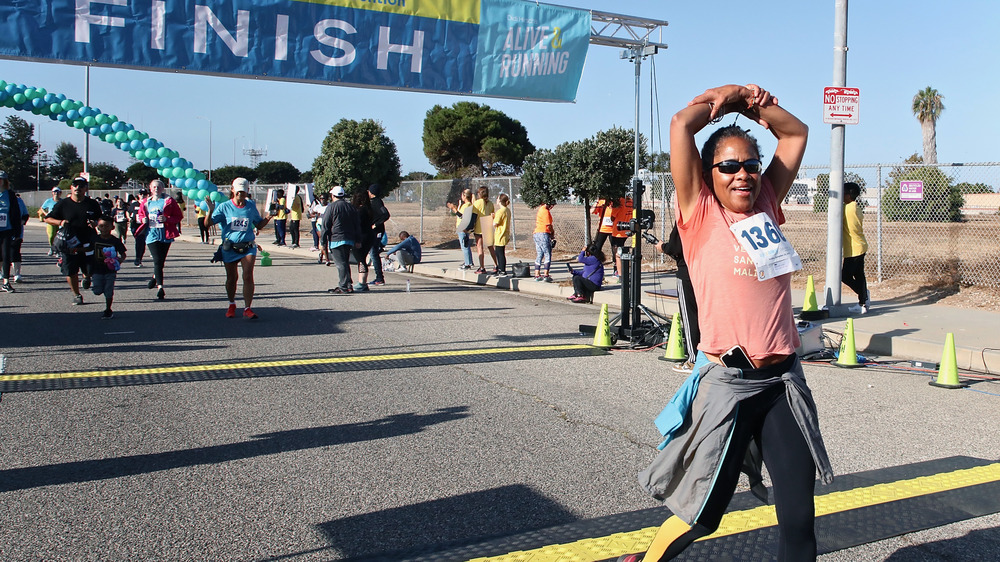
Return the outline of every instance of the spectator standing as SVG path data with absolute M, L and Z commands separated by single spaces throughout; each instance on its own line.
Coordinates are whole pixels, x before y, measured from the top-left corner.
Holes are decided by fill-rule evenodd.
M 622 254 L 627 240 L 631 233 L 628 228 L 622 229 L 618 225 L 624 223 L 628 223 L 633 219 L 634 209 L 631 198 L 626 197 L 619 200 L 612 213 L 613 223 L 610 240 L 614 261 L 614 276 L 620 279 L 622 267 Z
M 859 304 L 850 306 L 847 310 L 854 314 L 866 314 L 870 307 L 870 296 L 867 286 L 864 261 L 868 246 L 863 227 L 863 212 L 856 202 L 861 192 L 860 186 L 852 181 L 844 184 L 844 205 L 842 232 L 843 254 L 842 279 L 858 296 Z
M 320 251 L 319 238 L 319 219 L 323 216 L 323 212 L 326 211 L 326 206 L 330 204 L 330 193 L 324 193 L 317 198 L 313 199 L 313 203 L 309 207 L 309 221 L 311 225 L 309 232 L 313 238 L 313 247 L 308 250 L 316 252 Z M 321 257 L 320 264 L 323 261 Z
M 567 299 L 577 303 L 591 303 L 595 292 L 601 290 L 604 276 L 604 261 L 605 257 L 602 251 L 594 244 L 583 249 L 576 260 L 585 266 L 579 271 L 566 264 L 573 279 L 574 294 Z
M 475 211 L 477 215 L 473 231 L 479 267 L 474 273 L 481 274 L 486 274 L 484 259 L 486 249 L 488 248 L 494 267 L 491 273 L 495 275 L 499 271 L 493 243 L 487 244 L 484 234 L 484 229 L 493 229 L 493 217 L 495 210 L 493 203 L 489 200 L 489 189 L 485 186 L 480 186 L 477 191 L 477 198 L 473 205 Z
M 397 271 L 406 269 L 416 263 L 420 263 L 422 256 L 422 249 L 418 240 L 406 231 L 402 231 L 398 234 L 400 242 L 391 248 L 387 253 L 387 257 L 391 256 L 395 259 L 397 266 Z
M 300 194 L 300 188 L 295 185 L 291 204 L 289 210 L 289 218 L 288 227 L 291 238 L 291 248 L 295 249 L 300 247 L 300 226 L 304 211 L 304 205 L 302 197 Z
M 373 229 L 373 209 L 369 193 L 359 190 L 353 194 L 351 203 L 357 211 L 360 231 L 360 238 L 354 246 L 352 251 L 358 266 L 358 281 L 352 288 L 358 292 L 364 292 L 369 290 L 368 283 L 368 261 L 373 245 L 377 243 L 375 239 L 376 235 Z
M 666 242 L 659 243 L 659 250 L 674 259 L 677 267 L 676 284 L 685 344 L 688 355 L 687 361 L 674 366 L 673 370 L 681 374 L 689 374 L 692 370 L 700 338 L 700 333 L 697 302 L 686 261 L 684 257 L 684 249 L 676 222 Z
M 551 210 L 555 205 L 554 200 L 539 206 L 536 216 L 536 226 L 533 235 L 536 250 L 535 271 L 534 281 L 553 282 L 549 274 L 552 256 L 552 250 L 555 244 L 555 235 Z
M 280 246 L 286 246 L 287 218 L 287 211 L 285 193 L 283 189 L 278 189 L 276 193 L 276 198 L 273 203 L 270 214 L 273 214 L 274 218 L 275 245 Z
M 128 211 L 129 223 L 134 242 L 135 249 L 134 260 L 134 266 L 138 268 L 142 267 L 142 260 L 146 251 L 146 225 L 139 221 L 139 210 L 144 205 L 148 195 L 148 190 L 144 188 L 139 190 L 138 197 L 133 197 L 127 206 Z
M 385 223 L 390 219 L 390 214 L 381 197 L 381 187 L 377 184 L 373 184 L 368 187 L 368 192 L 371 202 L 373 217 L 372 229 L 375 235 L 373 244 L 370 251 L 372 265 L 375 271 L 375 278 L 372 285 L 385 285 L 381 259 L 381 254 L 384 249 L 383 240 L 386 232 Z
M 115 235 L 124 243 L 127 239 L 128 225 L 127 209 L 124 201 L 119 196 L 115 196 L 113 200 L 113 205 L 111 217 L 113 221 L 114 231 Z
M 472 252 L 471 248 L 473 239 L 472 234 L 473 229 L 471 223 L 468 229 L 464 230 L 459 230 L 467 212 L 473 212 L 473 194 L 471 189 L 464 189 L 461 194 L 457 205 L 450 202 L 446 203 L 447 207 L 456 215 L 456 231 L 463 254 L 464 262 L 460 269 L 471 269 L 473 264 Z
M 106 307 L 102 315 L 102 319 L 110 319 L 114 316 L 112 309 L 117 272 L 126 256 L 126 248 L 122 240 L 111 233 L 113 221 L 107 216 L 103 216 L 98 220 L 97 227 L 98 234 L 95 240 L 95 250 L 92 265 L 91 263 L 93 281 L 92 292 L 97 296 L 104 295 Z
M 47 223 L 59 227 L 67 226 L 71 235 L 78 245 L 60 256 L 60 267 L 72 291 L 74 305 L 83 305 L 83 299 L 80 293 L 80 284 L 79 273 L 83 273 L 83 289 L 89 289 L 91 285 L 91 273 L 90 267 L 94 254 L 95 227 L 98 219 L 102 216 L 100 204 L 88 196 L 89 183 L 84 177 L 78 177 L 71 182 L 70 196 L 59 201 L 45 219 Z
M 254 271 L 257 248 L 254 231 L 264 228 L 272 216 L 261 217 L 255 204 L 248 197 L 249 180 L 240 177 L 233 180 L 231 199 L 218 205 L 212 214 L 206 220 L 206 225 L 220 224 L 222 243 L 220 250 L 226 273 L 225 287 L 229 302 L 226 314 L 226 318 L 233 318 L 236 314 L 235 296 L 241 268 L 243 273 L 243 292 L 244 306 L 243 317 L 252 320 L 259 318 L 251 308 L 255 290 Z
M 322 218 L 322 227 L 329 240 L 329 252 L 338 271 L 339 283 L 337 287 L 328 290 L 328 292 L 342 294 L 353 292 L 350 266 L 349 262 L 352 248 L 361 238 L 361 234 L 358 214 L 353 205 L 345 200 L 346 192 L 342 186 L 334 186 L 331 191 L 333 200 L 328 206 Z
M 62 190 L 58 187 L 54 187 L 51 191 L 52 196 L 44 201 L 39 208 L 38 213 L 38 218 L 44 222 L 47 215 L 51 211 L 61 198 Z M 51 256 L 55 254 L 53 243 L 57 228 L 56 226 L 46 223 L 47 236 L 49 248 L 46 256 Z
M 180 233 L 180 224 L 183 219 L 183 213 L 175 199 L 165 196 L 166 185 L 160 179 L 155 179 L 150 182 L 149 188 L 150 194 L 139 210 L 139 220 L 146 226 L 146 245 L 149 249 L 154 265 L 154 271 L 147 285 L 148 290 L 157 287 L 156 299 L 161 300 L 165 299 L 164 280 L 164 269 L 166 258 L 172 242 Z
M 498 271 L 498 275 L 505 276 L 507 275 L 505 248 L 510 239 L 510 219 L 511 215 L 509 207 L 509 198 L 507 194 L 501 193 L 498 198 L 499 208 L 496 209 L 493 220 L 494 228 L 494 249 Z
M 208 217 L 210 208 L 206 199 L 202 201 L 195 203 L 196 214 L 196 218 L 199 230 L 200 240 L 200 244 L 210 244 L 209 226 Z

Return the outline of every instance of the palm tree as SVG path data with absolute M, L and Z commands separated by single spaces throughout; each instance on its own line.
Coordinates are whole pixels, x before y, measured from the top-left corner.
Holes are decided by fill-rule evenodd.
M 943 96 L 935 89 L 928 87 L 920 91 L 913 97 L 912 111 L 921 123 L 923 143 L 923 159 L 925 164 L 937 164 L 936 149 L 936 122 L 945 108 L 943 104 Z

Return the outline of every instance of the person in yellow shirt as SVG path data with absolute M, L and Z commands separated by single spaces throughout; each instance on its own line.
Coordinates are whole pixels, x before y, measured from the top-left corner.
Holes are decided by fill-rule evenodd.
M 278 189 L 276 193 L 276 199 L 273 204 L 275 236 L 275 245 L 280 246 L 286 246 L 285 242 L 287 227 L 287 211 L 285 193 L 283 189 Z
M 536 214 L 536 227 L 533 234 L 536 250 L 535 273 L 534 281 L 553 282 L 549 272 L 551 265 L 551 252 L 556 242 L 551 211 L 555 204 L 553 200 L 540 206 Z
M 480 186 L 477 192 L 477 198 L 473 205 L 477 218 L 473 232 L 475 241 L 475 245 L 480 267 L 474 272 L 481 275 L 486 273 L 484 262 L 485 251 L 488 247 L 494 267 L 491 273 L 496 275 L 498 271 L 498 266 L 496 258 L 493 240 L 493 217 L 495 210 L 494 204 L 489 200 L 489 189 L 485 186 Z
M 499 207 L 495 209 L 493 220 L 494 228 L 494 250 L 497 266 L 497 274 L 501 276 L 507 276 L 505 249 L 510 239 L 510 219 L 509 198 L 506 193 L 501 193 L 497 200 Z
M 299 187 L 295 185 L 288 220 L 288 229 L 291 236 L 291 248 L 299 248 L 300 234 L 300 225 L 304 209 L 303 201 L 301 196 Z
M 864 260 L 868 248 L 868 244 L 863 231 L 863 211 L 858 206 L 856 201 L 861 192 L 859 184 L 852 182 L 844 183 L 844 207 L 842 231 L 843 253 L 842 281 L 858 295 L 859 303 L 848 308 L 850 312 L 856 314 L 864 314 L 868 312 L 870 307 L 870 295 L 867 288 Z

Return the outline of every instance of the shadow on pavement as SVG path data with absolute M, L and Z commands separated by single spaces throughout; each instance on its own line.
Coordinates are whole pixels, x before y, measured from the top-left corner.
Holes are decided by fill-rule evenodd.
M 439 409 L 427 414 L 412 413 L 398 414 L 371 421 L 323 427 L 291 430 L 252 436 L 251 440 L 235 443 L 174 451 L 10 469 L 0 471 L 0 493 L 46 486 L 104 480 L 186 467 L 223 463 L 230 461 L 294 451 L 376 440 L 418 433 L 428 426 L 458 420 L 469 416 L 467 405 Z

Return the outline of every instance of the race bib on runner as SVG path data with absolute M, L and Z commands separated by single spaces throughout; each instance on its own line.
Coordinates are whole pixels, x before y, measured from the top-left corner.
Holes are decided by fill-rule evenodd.
M 230 226 L 233 231 L 238 232 L 245 232 L 248 230 L 250 221 L 248 217 L 234 217 L 230 222 Z
M 156 211 L 151 217 L 150 227 L 153 228 L 160 229 L 164 228 L 163 215 L 161 211 Z
M 125 213 L 121 211 L 120 211 L 116 213 L 116 219 L 115 217 L 116 222 L 124 222 L 125 220 Z
M 777 226 L 766 213 L 757 213 L 751 217 L 735 223 L 729 228 L 756 266 L 758 280 L 763 281 L 802 269 L 802 265 L 800 257 Z

